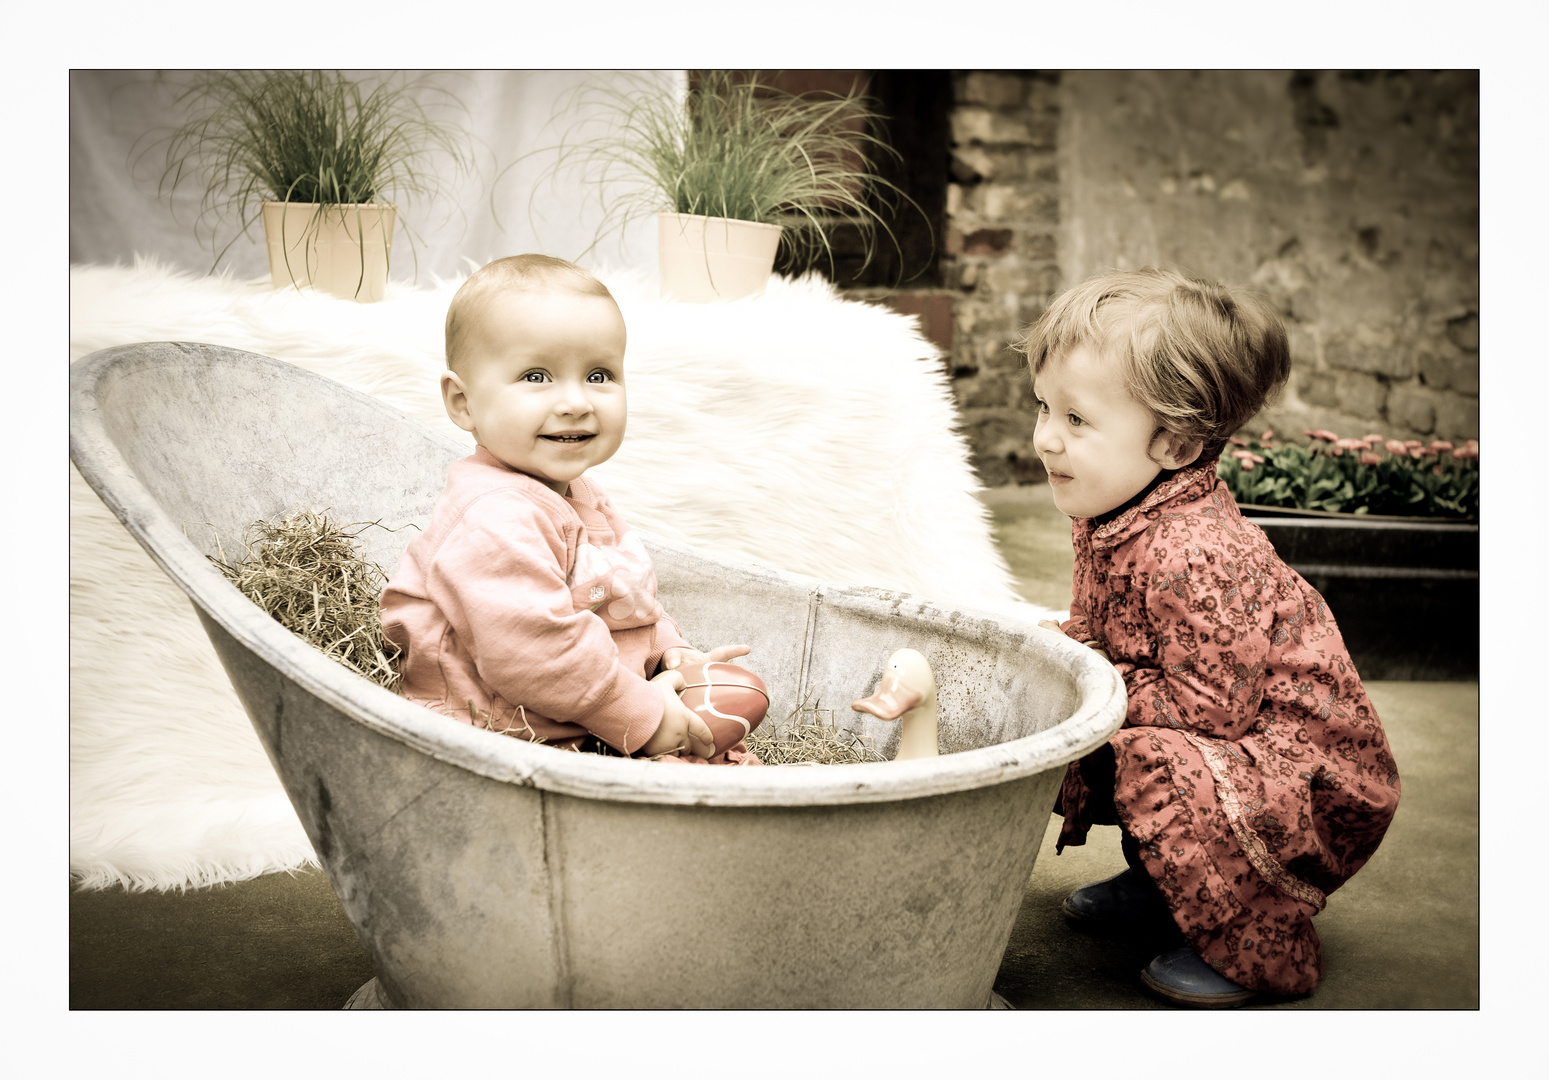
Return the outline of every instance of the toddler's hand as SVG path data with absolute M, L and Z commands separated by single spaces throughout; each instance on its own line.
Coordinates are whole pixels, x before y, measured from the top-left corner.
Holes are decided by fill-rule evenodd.
M 733 644 L 715 647 L 707 653 L 689 648 L 675 647 L 665 650 L 661 662 L 661 670 L 666 671 L 675 669 L 685 664 L 700 664 L 710 662 L 725 662 L 750 653 L 752 648 L 744 644 Z
M 1052 620 L 1045 619 L 1039 621 L 1038 626 L 1060 633 L 1064 633 L 1060 624 Z M 1111 662 L 1111 658 L 1103 649 L 1099 647 L 1095 641 L 1088 641 L 1084 643 L 1102 658 Z
M 657 675 L 650 682 L 660 687 L 664 700 L 664 709 L 661 723 L 656 731 L 635 756 L 650 757 L 684 751 L 707 758 L 714 754 L 714 737 L 704 720 L 683 704 L 677 693 L 685 686 L 683 675 L 670 669 Z

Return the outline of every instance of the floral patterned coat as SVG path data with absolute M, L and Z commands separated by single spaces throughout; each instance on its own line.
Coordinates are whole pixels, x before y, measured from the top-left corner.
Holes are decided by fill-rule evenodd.
M 1321 977 L 1321 949 L 1310 918 L 1374 853 L 1396 810 L 1401 786 L 1385 734 L 1324 600 L 1303 578 L 1279 559 L 1265 534 L 1241 515 L 1212 461 L 1180 470 L 1111 522 L 1073 521 L 1075 568 L 1071 619 L 1061 627 L 1068 636 L 1104 649 L 1124 679 L 1128 694 L 1127 720 L 1111 740 L 1115 766 L 1113 794 L 1090 789 L 1079 762 L 1069 766 L 1057 808 L 1065 817 L 1058 846 L 1083 843 L 1092 823 L 1119 823 L 1140 845 L 1140 856 L 1191 947 L 1228 978 L 1248 988 L 1284 994 L 1310 992 Z

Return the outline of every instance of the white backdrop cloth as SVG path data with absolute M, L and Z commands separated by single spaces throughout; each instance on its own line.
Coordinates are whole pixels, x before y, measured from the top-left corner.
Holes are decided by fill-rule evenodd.
M 1017 600 L 1008 568 L 994 547 L 940 360 L 911 317 L 843 299 L 821 278 L 773 279 L 762 298 L 712 306 L 657 300 L 653 281 L 634 271 L 603 276 L 620 302 L 628 330 L 629 422 L 617 457 L 592 471 L 632 524 L 720 555 L 828 579 L 910 592 L 939 602 L 1037 618 L 1049 612 Z M 71 468 L 71 871 L 84 887 L 181 888 L 316 864 L 311 848 L 184 594 L 167 580 Z M 195 341 L 244 349 L 296 364 L 378 397 L 429 426 L 472 444 L 445 416 L 438 390 L 446 306 L 460 279 L 419 288 L 393 283 L 384 302 L 365 305 L 229 277 L 197 277 L 143 260 L 131 268 L 88 266 L 72 269 L 71 360 L 108 346 L 151 340 Z
M 499 256 L 539 251 L 593 265 L 655 267 L 656 223 L 650 216 L 599 239 L 604 203 L 599 190 L 568 171 L 547 179 L 560 140 L 585 140 L 606 130 L 607 113 L 580 90 L 593 87 L 634 87 L 636 76 L 604 71 L 544 70 L 403 71 L 404 79 L 426 78 L 457 97 L 467 111 L 438 108 L 438 95 L 417 95 L 432 116 L 467 130 L 474 156 L 472 173 L 459 176 L 443 152 L 421 163 L 446 186 L 439 200 L 399 192 L 400 221 L 393 247 L 392 280 L 428 282 L 465 271 L 466 258 L 481 264 Z M 237 234 L 228 224 L 216 229 L 217 245 L 200 216 L 201 184 L 185 183 L 174 192 L 162 188 L 166 136 L 189 117 L 175 102 L 185 74 L 174 71 L 159 81 L 151 70 L 71 70 L 70 75 L 70 257 L 73 264 L 127 262 L 147 252 L 179 268 L 207 272 L 218 248 Z M 220 266 L 244 278 L 267 273 L 267 256 L 261 227 L 235 240 Z M 659 71 L 649 75 L 672 92 L 682 93 L 687 85 L 684 71 Z M 348 71 L 368 89 L 386 72 Z

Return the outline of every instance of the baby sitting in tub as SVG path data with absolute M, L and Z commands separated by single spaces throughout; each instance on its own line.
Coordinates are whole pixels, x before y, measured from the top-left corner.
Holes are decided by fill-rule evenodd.
M 496 260 L 474 273 L 455 293 L 445 322 L 447 364 L 439 385 L 449 417 L 478 441 L 475 453 L 453 464 L 428 526 L 409 546 L 380 597 L 384 634 L 400 646 L 403 696 L 469 724 L 558 747 L 700 763 L 760 764 L 742 742 L 715 758 L 711 730 L 679 700 L 680 665 L 739 657 L 750 649 L 730 644 L 702 654 L 687 643 L 657 600 L 655 576 L 647 551 L 585 470 L 610 459 L 622 443 L 627 415 L 624 370 L 626 328 L 609 289 L 580 266 L 538 254 Z

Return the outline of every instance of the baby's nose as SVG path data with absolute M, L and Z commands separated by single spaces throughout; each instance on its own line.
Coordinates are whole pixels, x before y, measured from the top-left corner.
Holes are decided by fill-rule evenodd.
M 555 404 L 556 412 L 567 415 L 575 415 L 584 414 L 591 411 L 590 401 L 581 383 L 561 383 L 562 390 Z

